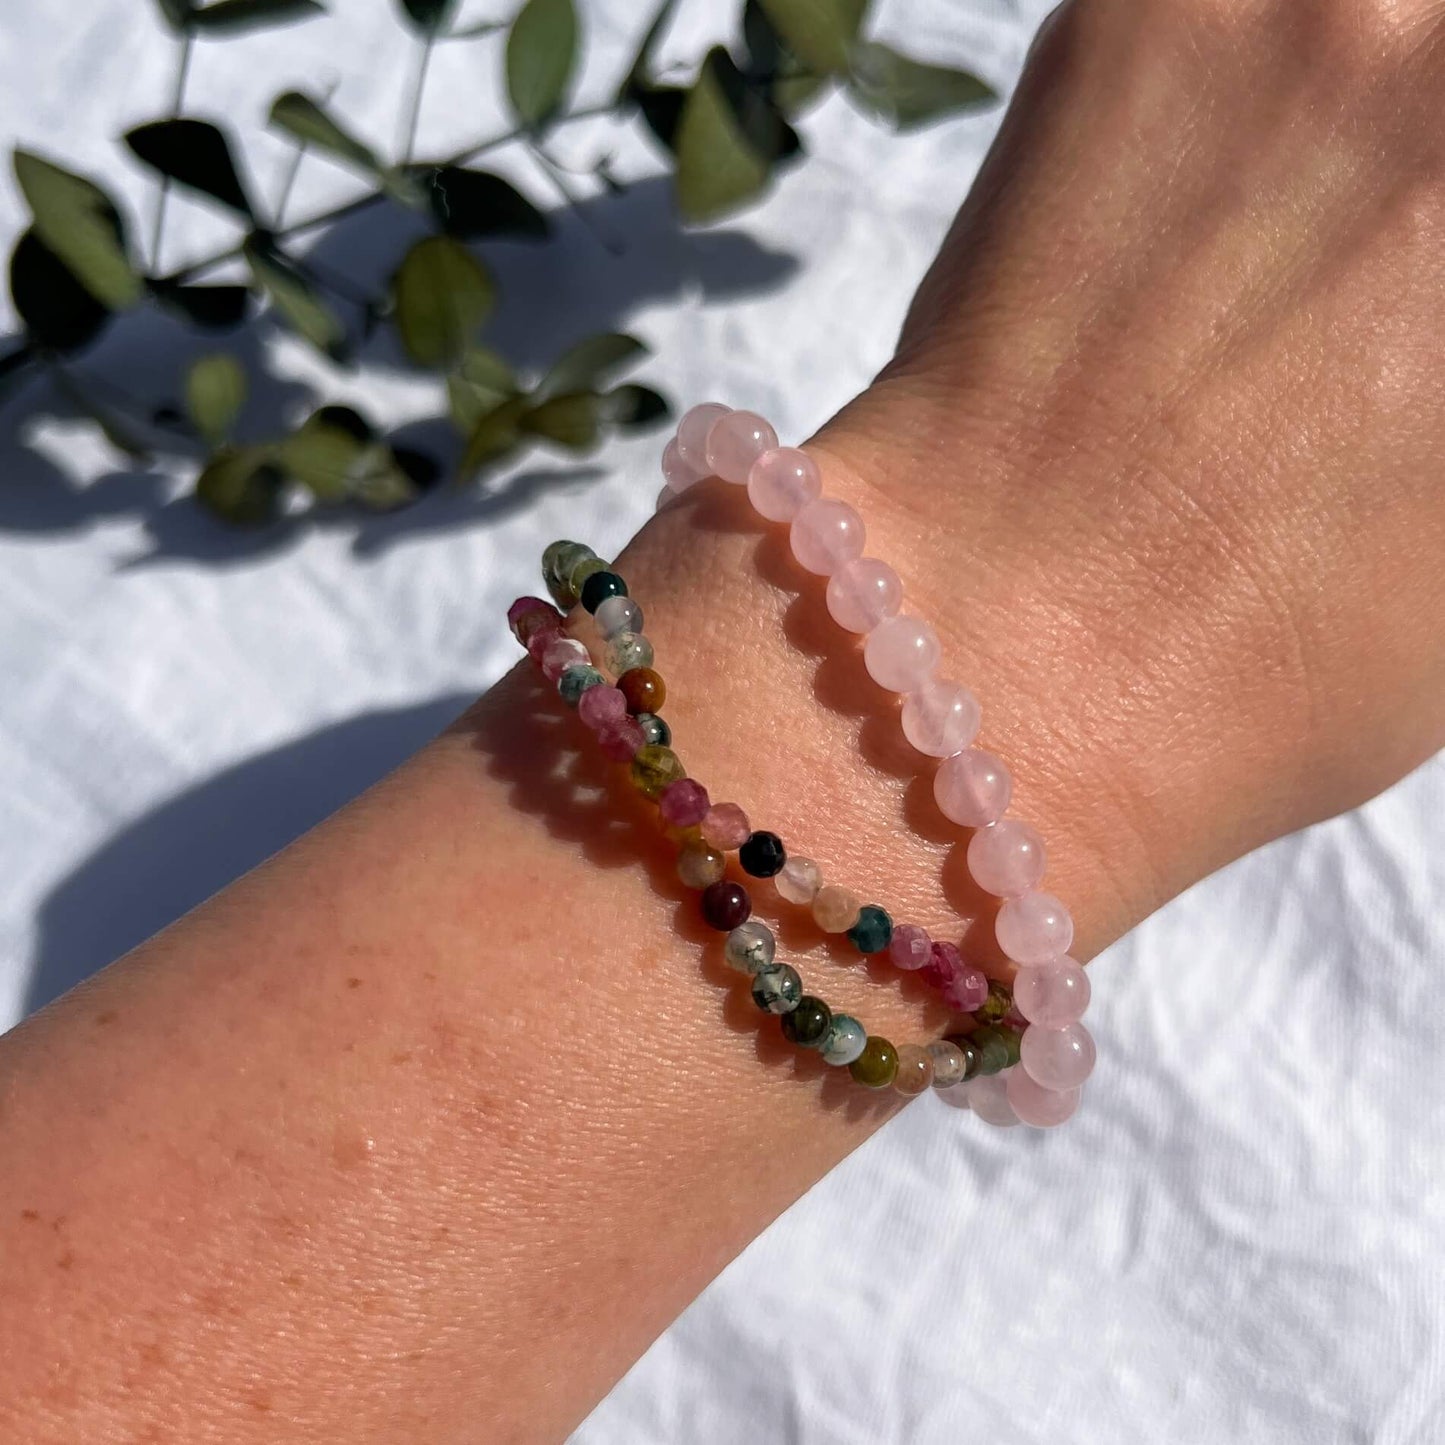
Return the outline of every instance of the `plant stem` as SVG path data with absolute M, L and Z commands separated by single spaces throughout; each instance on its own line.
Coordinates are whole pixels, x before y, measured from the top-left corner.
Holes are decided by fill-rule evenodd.
M 418 129 L 421 105 L 434 43 L 434 36 L 429 32 L 422 42 L 414 74 L 408 116 L 401 142 L 401 165 L 406 166 L 412 161 Z
M 194 45 L 193 33 L 188 27 L 182 34 L 178 56 L 170 112 L 171 119 L 179 117 L 182 112 Z M 170 187 L 169 177 L 162 177 L 157 195 L 151 243 L 151 270 L 159 273 Z
M 302 163 L 310 148 L 309 142 L 297 141 L 293 150 L 273 214 L 272 229 L 279 233 L 284 225 L 285 213 L 291 199 Z M 322 101 L 323 105 L 330 102 L 339 82 L 334 79 L 323 92 Z

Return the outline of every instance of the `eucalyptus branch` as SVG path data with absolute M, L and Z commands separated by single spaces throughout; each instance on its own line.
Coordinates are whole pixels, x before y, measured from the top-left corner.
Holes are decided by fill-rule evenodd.
M 180 42 L 170 110 L 170 118 L 176 118 L 182 113 L 194 46 L 194 34 L 188 27 L 183 33 Z M 150 251 L 152 269 L 158 271 L 160 267 L 170 188 L 169 177 L 162 177 L 157 193 Z
M 400 146 L 402 165 L 410 164 L 413 158 L 423 96 L 434 44 L 434 35 L 428 31 L 421 44 L 414 73 L 407 119 Z

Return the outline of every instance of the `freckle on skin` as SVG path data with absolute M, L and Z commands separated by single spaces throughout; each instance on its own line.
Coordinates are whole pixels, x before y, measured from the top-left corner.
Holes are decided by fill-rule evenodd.
M 28 1222 L 37 1222 L 40 1218 L 39 1210 L 27 1208 L 21 1210 L 21 1218 Z
M 338 1128 L 333 1139 L 332 1156 L 335 1166 L 342 1170 L 351 1170 L 366 1162 L 374 1148 L 374 1139 L 358 1131 Z
M 95 1023 L 98 1025 L 106 1025 L 114 1022 L 117 1017 L 117 1013 L 113 1010 L 105 1010 L 95 1016 Z
M 413 1055 L 411 1051 L 399 1051 L 392 1054 L 391 1061 L 393 1065 L 402 1065 L 411 1061 Z
M 363 980 L 358 977 L 350 977 L 346 980 L 347 988 L 352 989 L 359 988 L 362 984 Z
M 57 1261 L 57 1266 L 62 1270 L 69 1270 L 73 1267 L 74 1261 L 74 1256 L 72 1251 L 68 1250 L 61 1255 Z

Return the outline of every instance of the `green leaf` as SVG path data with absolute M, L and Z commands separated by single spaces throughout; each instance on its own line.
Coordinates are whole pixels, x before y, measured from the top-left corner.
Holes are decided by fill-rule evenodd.
M 543 379 L 537 391 L 539 398 L 593 390 L 610 374 L 648 354 L 648 348 L 636 338 L 626 334 L 606 333 L 587 338 L 575 345 L 562 355 Z
M 223 329 L 236 326 L 245 318 L 250 292 L 246 286 L 225 284 L 182 286 L 162 278 L 153 278 L 148 283 L 152 294 L 163 307 L 184 317 L 196 325 L 208 329 Z
M 264 446 L 224 447 L 214 453 L 196 481 L 195 493 L 199 502 L 222 520 L 238 526 L 259 526 L 273 520 L 277 514 L 284 479 L 272 462 L 271 448 Z
M 851 49 L 858 36 L 869 0 L 760 0 L 763 9 L 788 50 L 815 74 L 843 74 L 849 69 Z
M 602 414 L 601 398 L 592 392 L 578 392 L 552 398 L 526 411 L 519 420 L 522 430 L 530 434 L 543 437 L 571 450 L 584 451 L 596 446 L 601 434 Z
M 510 28 L 506 49 L 506 70 L 507 88 L 512 107 L 522 127 L 538 130 L 556 112 L 563 100 L 576 61 L 578 30 L 573 0 L 528 0 Z
M 95 337 L 110 319 L 111 311 L 91 294 L 46 244 L 30 229 L 21 235 L 12 251 L 9 266 L 9 287 L 16 310 L 31 336 L 40 346 L 63 353 L 79 349 Z
M 220 129 L 208 122 L 185 118 L 176 118 L 142 125 L 126 133 L 124 140 L 137 158 L 174 182 L 205 193 L 248 218 L 254 219 L 253 210 L 238 174 L 226 136 Z
M 971 73 L 927 64 L 909 58 L 876 41 L 854 47 L 850 88 L 861 104 L 881 119 L 904 131 L 958 111 L 975 108 L 996 99 L 996 94 L 986 82 Z
M 457 7 L 457 0 L 398 0 L 405 16 L 417 32 L 423 35 L 436 35 L 448 25 Z
M 228 440 L 234 423 L 244 404 L 248 390 L 247 376 L 240 362 L 229 353 L 218 353 L 199 358 L 191 367 L 187 376 L 186 393 L 187 412 L 201 436 L 214 447 Z
M 275 460 L 285 473 L 322 502 L 338 502 L 352 493 L 354 479 L 364 467 L 366 455 L 372 444 L 368 437 L 358 435 L 324 409 L 310 416 L 297 431 L 275 446 Z
M 447 236 L 434 236 L 418 241 L 405 256 L 391 283 L 396 324 L 407 354 L 420 366 L 439 369 L 459 361 L 475 333 L 492 310 L 495 291 L 489 272 L 461 243 Z
M 447 379 L 449 410 L 452 420 L 462 435 L 470 437 L 481 419 L 501 403 L 520 393 L 513 370 L 502 357 L 488 348 L 474 345 L 468 349 L 457 368 Z
M 213 35 L 244 32 L 309 19 L 326 12 L 325 7 L 313 0 L 218 0 L 204 8 L 192 10 L 189 20 L 190 26 L 200 33 Z
M 524 439 L 520 423 L 530 404 L 530 398 L 518 396 L 504 401 L 483 414 L 475 424 L 458 467 L 458 481 L 468 481 L 482 468 L 497 464 L 517 448 Z
M 602 397 L 603 420 L 625 430 L 644 429 L 671 415 L 671 409 L 665 397 L 652 388 L 636 384 L 627 384 L 613 389 Z
M 192 0 L 157 0 L 158 6 L 164 20 L 175 33 L 183 33 L 189 26 L 193 9 Z
M 749 82 L 763 88 L 774 103 L 787 115 L 796 115 L 828 85 L 828 77 L 810 73 L 786 45 L 769 18 L 760 0 L 747 0 L 742 23 L 747 60 L 744 70 Z
M 430 207 L 439 225 L 450 234 L 467 240 L 496 236 L 546 237 L 550 229 L 547 217 L 505 179 L 492 173 L 458 166 L 441 166 L 422 173 Z
M 252 236 L 242 247 L 257 283 L 267 294 L 278 311 L 295 331 L 319 350 L 337 360 L 345 354 L 346 328 L 328 305 L 317 295 L 305 277 L 285 258 Z
M 14 173 L 32 213 L 35 233 L 97 301 L 114 310 L 133 304 L 142 294 L 142 283 L 130 266 L 120 214 L 110 198 L 96 185 L 25 150 L 17 149 L 13 156 Z
M 270 123 L 304 144 L 315 147 L 346 162 L 371 175 L 381 175 L 383 165 L 376 153 L 363 142 L 351 135 L 317 102 L 300 92 L 290 91 L 276 97 L 269 115 Z
M 419 491 L 408 470 L 402 466 L 396 453 L 388 446 L 378 443 L 367 449 L 352 477 L 353 495 L 356 501 L 369 509 L 380 511 L 392 510 L 415 501 Z

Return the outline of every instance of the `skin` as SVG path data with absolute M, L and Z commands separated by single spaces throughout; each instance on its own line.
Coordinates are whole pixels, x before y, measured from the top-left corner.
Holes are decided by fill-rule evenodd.
M 654 822 L 524 665 L 405 768 L 263 867 L 0 1042 L 0 1438 L 40 1441 L 559 1441 L 730 1257 L 896 1108 L 781 1044 L 724 970 Z M 1016 808 L 1050 838 L 1049 885 L 1071 901 L 1087 958 L 1197 878 L 1270 838 L 1359 803 L 1445 744 L 1445 490 L 1439 485 L 1445 321 L 1442 93 L 1445 17 L 1427 0 L 1095 0 L 1058 11 L 1042 35 L 998 144 L 913 308 L 894 363 L 813 444 L 830 492 L 855 501 L 917 612 L 938 626 L 949 670 L 985 701 L 984 743 L 1010 761 Z M 666 508 L 622 558 L 673 692 L 667 710 L 688 768 L 864 894 L 954 937 L 991 966 L 988 905 L 968 886 L 959 835 L 932 807 L 929 767 L 897 740 L 896 704 L 873 687 L 776 529 L 758 525 L 738 494 L 714 482 Z M 789 914 L 779 932 L 820 992 L 900 1042 L 942 1031 L 921 989 L 882 966 L 861 968 Z

